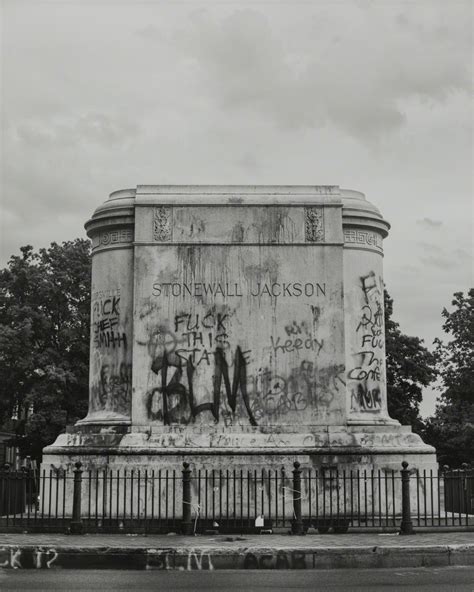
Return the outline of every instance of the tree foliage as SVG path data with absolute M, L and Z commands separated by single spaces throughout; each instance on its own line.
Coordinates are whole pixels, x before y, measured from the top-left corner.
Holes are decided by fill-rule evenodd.
M 421 432 L 423 428 L 423 423 L 419 413 L 419 406 L 422 400 L 423 387 L 427 387 L 436 377 L 436 356 L 423 345 L 423 340 L 417 337 L 408 336 L 402 333 L 397 322 L 392 319 L 393 311 L 393 300 L 385 289 L 384 294 L 385 328 L 386 344 L 386 367 L 388 408 L 390 416 L 405 425 L 411 425 L 416 432 Z
M 439 462 L 454 467 L 474 460 L 474 300 L 474 289 L 470 289 L 466 296 L 461 292 L 455 293 L 452 301 L 453 311 L 443 308 L 442 315 L 444 319 L 443 330 L 452 337 L 446 344 L 439 339 L 435 341 L 441 383 L 439 389 L 442 394 L 434 416 L 428 421 L 425 436 L 426 440 L 437 448 Z
M 35 253 L 31 246 L 21 247 L 21 255 L 11 257 L 6 268 L 0 271 L 0 425 L 16 432 L 21 452 L 39 458 L 43 447 L 52 442 L 65 425 L 86 414 L 88 395 L 90 289 L 90 242 L 85 240 L 77 239 L 62 244 L 52 243 L 50 247 Z

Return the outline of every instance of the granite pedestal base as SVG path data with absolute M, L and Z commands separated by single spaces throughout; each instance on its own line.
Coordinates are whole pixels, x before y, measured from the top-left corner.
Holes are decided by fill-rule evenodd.
M 274 511 L 287 520 L 292 520 L 294 490 L 293 469 L 297 460 L 301 467 L 301 498 L 306 516 L 315 512 L 332 520 L 344 510 L 347 524 L 362 511 L 393 516 L 401 510 L 401 464 L 404 460 L 423 474 L 436 474 L 436 460 L 433 449 L 425 444 L 407 427 L 389 424 L 373 426 L 313 426 L 303 432 L 295 432 L 293 427 L 242 428 L 231 432 L 217 428 L 164 427 L 160 428 L 120 426 L 75 426 L 44 451 L 43 468 L 70 475 L 74 464 L 81 461 L 84 472 L 83 505 L 91 515 L 112 516 L 121 519 L 148 516 L 150 506 L 164 508 L 175 517 L 183 509 L 184 463 L 189 463 L 188 484 L 191 502 L 197 517 L 201 512 L 229 516 L 250 516 L 252 520 Z M 414 486 L 411 495 L 413 504 L 417 503 L 418 490 Z M 56 503 L 56 499 L 45 498 L 42 503 Z M 434 491 L 433 501 L 438 499 L 438 492 Z
M 410 427 L 387 423 L 386 425 L 326 426 L 311 426 L 303 432 L 295 432 L 294 426 L 278 426 L 278 429 L 249 427 L 230 432 L 226 429 L 175 427 L 162 428 L 95 425 L 72 427 L 44 451 L 43 468 L 61 467 L 68 468 L 78 461 L 82 462 L 84 469 L 122 468 L 139 469 L 180 468 L 183 461 L 189 462 L 194 469 L 264 469 L 285 467 L 290 470 L 294 461 L 298 460 L 302 467 L 320 469 L 329 466 L 342 470 L 399 470 L 404 459 L 412 468 L 437 470 L 435 450 L 423 443 L 420 437 L 412 432 Z

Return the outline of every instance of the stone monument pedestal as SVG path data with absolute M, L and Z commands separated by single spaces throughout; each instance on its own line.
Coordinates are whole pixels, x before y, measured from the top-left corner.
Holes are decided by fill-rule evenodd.
M 85 469 L 180 469 L 185 460 L 195 469 L 211 470 L 216 469 L 246 470 L 277 469 L 284 467 L 289 470 L 297 459 L 303 467 L 317 469 L 335 468 L 340 471 L 371 470 L 399 471 L 402 459 L 420 470 L 437 470 L 436 458 L 431 447 L 424 444 L 419 436 L 412 433 L 410 426 L 388 425 L 363 426 L 316 426 L 312 431 L 298 432 L 292 430 L 251 428 L 237 432 L 229 432 L 221 427 L 211 431 L 205 428 L 191 430 L 180 427 L 160 429 L 141 427 L 105 426 L 70 427 L 66 434 L 59 436 L 54 445 L 45 450 L 43 466 L 71 466 L 79 460 Z
M 419 469 L 436 469 L 435 450 L 387 415 L 384 322 L 383 316 L 382 243 L 390 226 L 361 193 L 332 186 L 140 186 L 113 193 L 85 225 L 93 244 L 90 391 L 89 414 L 44 450 L 43 468 L 68 467 L 80 459 L 85 468 L 179 468 L 184 459 L 197 469 L 291 468 L 294 461 L 311 468 L 399 470 L 403 459 Z

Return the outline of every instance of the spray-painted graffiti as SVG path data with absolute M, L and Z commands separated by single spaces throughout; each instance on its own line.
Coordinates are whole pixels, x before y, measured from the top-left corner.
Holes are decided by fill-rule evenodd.
M 176 354 L 186 361 L 190 360 L 195 367 L 204 362 L 208 365 L 211 365 L 214 348 L 225 349 L 230 347 L 226 324 L 229 319 L 229 314 L 216 312 L 213 308 L 203 315 L 182 313 L 175 316 L 174 321 L 174 336 L 179 335 L 179 341 L 180 347 L 176 347 Z
M 384 344 L 383 295 L 383 291 L 381 279 L 376 277 L 375 272 L 371 272 L 366 276 L 361 277 L 361 288 L 363 296 L 363 300 L 356 330 L 356 337 L 360 350 L 353 354 L 354 366 L 347 372 L 351 393 L 351 409 L 357 411 L 379 411 L 382 407 L 381 384 L 383 380 L 384 368 L 383 348 Z
M 302 350 L 308 350 L 313 351 L 317 357 L 323 348 L 324 344 L 324 339 L 319 339 L 314 336 L 314 331 L 318 323 L 321 311 L 319 307 L 315 306 L 311 306 L 312 316 L 312 326 L 304 320 L 299 321 L 295 320 L 285 325 L 284 329 L 286 334 L 285 338 L 270 336 L 271 345 L 270 350 L 273 355 L 280 353 L 291 353 Z
M 94 376 L 90 388 L 90 412 L 102 410 L 108 411 L 112 410 L 119 413 L 128 413 L 130 405 L 132 388 L 132 365 L 126 362 L 122 362 L 117 365 L 102 363 L 98 370 L 98 376 Z
M 91 344 L 90 390 L 89 412 L 94 413 L 105 411 L 115 413 L 128 414 L 130 410 L 132 385 L 131 370 L 131 356 L 130 345 L 125 328 L 125 316 L 121 308 L 121 290 L 117 288 L 93 293 L 91 324 L 92 343 Z
M 257 420 L 266 417 L 284 416 L 291 412 L 299 412 L 311 407 L 320 415 L 324 415 L 339 392 L 344 392 L 344 365 L 335 365 L 323 368 L 317 368 L 313 362 L 305 360 L 289 371 L 288 377 L 274 374 L 268 369 L 261 369 L 254 375 L 249 375 L 248 390 L 252 403 L 252 409 Z
M 194 378 L 196 369 L 191 358 L 185 359 L 181 356 L 165 352 L 154 360 L 152 366 L 152 371 L 160 377 L 161 385 L 152 389 L 148 396 L 147 407 L 149 419 L 162 421 L 167 425 L 174 423 L 188 423 L 205 411 L 210 411 L 215 422 L 219 421 L 221 402 L 222 383 L 224 383 L 228 406 L 233 415 L 236 411 L 239 391 L 251 425 L 258 425 L 251 410 L 247 391 L 246 360 L 240 348 L 236 347 L 233 363 L 233 378 L 231 383 L 228 364 L 223 348 L 216 348 L 214 355 L 213 397 L 211 402 L 197 403 L 194 394 Z M 184 373 L 187 379 L 187 385 L 183 384 Z
M 304 411 L 307 407 L 309 403 L 307 396 L 300 392 L 288 393 L 287 385 L 287 381 L 279 377 L 271 377 L 268 384 L 269 390 L 264 393 L 261 399 L 257 399 L 254 405 L 258 410 L 257 415 L 263 415 L 264 412 L 267 415 L 283 415 L 291 411 Z
M 371 389 L 364 388 L 364 385 L 359 384 L 354 388 L 353 386 L 351 393 L 352 408 L 354 409 L 366 411 L 377 411 L 381 409 L 382 405 L 381 393 L 379 387 L 375 387 Z
M 214 566 L 211 553 L 207 551 L 193 548 L 182 551 L 178 549 L 170 548 L 172 549 L 165 549 L 155 550 L 151 549 L 147 550 L 147 558 L 146 565 L 147 569 L 187 571 L 195 571 L 214 570 Z
M 361 334 L 361 343 L 362 347 L 379 348 L 383 347 L 383 312 L 381 304 L 379 300 L 377 300 L 370 304 L 366 304 L 362 307 L 360 320 L 358 325 L 356 331 Z
M 304 550 L 295 550 L 291 551 L 279 550 L 274 552 L 255 547 L 239 552 L 238 558 L 230 556 L 221 550 L 211 550 L 195 548 L 164 548 L 157 549 L 151 548 L 140 550 L 132 555 L 131 562 L 135 565 L 148 570 L 185 571 L 213 571 L 217 569 L 227 569 L 231 566 L 246 569 L 306 569 L 315 567 L 319 558 L 319 552 Z M 57 549 L 46 547 L 0 547 L 0 568 L 9 569 L 44 569 L 67 568 L 70 564 L 70 553 L 66 550 Z M 104 565 L 110 564 L 104 554 Z
M 210 554 L 206 551 L 190 549 L 188 556 L 187 570 L 190 571 L 196 569 L 199 571 L 206 569 L 206 561 L 207 563 L 207 569 L 212 570 L 214 569 Z
M 374 271 L 370 271 L 367 275 L 360 278 L 362 290 L 364 295 L 365 302 L 368 303 L 371 301 L 375 301 L 383 296 L 383 281 L 381 277 L 377 278 L 377 277 Z
M 232 354 L 228 337 L 228 326 L 231 314 L 228 310 L 213 307 L 202 313 L 192 313 L 182 312 L 175 315 L 172 330 L 166 327 L 159 327 L 152 336 L 152 350 L 153 360 L 151 368 L 160 381 L 147 395 L 146 405 L 149 419 L 153 421 L 162 421 L 167 425 L 175 423 L 187 424 L 193 421 L 202 413 L 209 412 L 216 423 L 220 420 L 221 415 L 229 416 L 246 414 L 252 426 L 257 424 L 250 408 L 247 390 L 247 369 L 251 351 L 244 351 L 238 346 Z M 199 388 L 199 401 L 195 394 L 199 378 L 209 376 L 208 366 L 212 374 L 211 382 L 205 390 L 209 397 L 203 401 L 202 388 Z M 203 372 L 199 370 L 201 364 L 207 369 Z M 222 398 L 222 390 L 225 390 L 225 398 Z M 229 373 L 233 370 L 232 379 Z
M 120 296 L 115 295 L 107 298 L 101 298 L 94 301 L 92 307 L 92 325 L 93 343 L 96 348 L 127 348 L 127 339 L 126 334 L 120 324 Z
M 161 355 L 164 351 L 167 355 L 175 354 L 186 363 L 189 359 L 193 366 L 197 367 L 202 364 L 209 366 L 213 365 L 215 348 L 226 350 L 230 348 L 227 323 L 229 322 L 230 312 L 218 312 L 213 308 L 203 314 L 180 313 L 174 316 L 172 329 L 165 324 L 150 328 L 150 337 L 146 342 L 138 341 L 139 345 L 146 345 L 150 356 L 154 358 Z M 248 351 L 243 353 L 248 356 Z
M 275 340 L 271 335 L 271 345 L 273 353 L 277 354 L 278 352 L 285 353 L 290 353 L 301 350 L 309 350 L 313 351 L 318 355 L 323 347 L 324 343 L 324 340 L 318 340 L 317 338 L 309 337 L 306 338 L 294 337 L 289 338 L 283 341 L 278 336 Z
M 0 568 L 5 568 L 22 569 L 26 568 L 45 569 L 50 569 L 58 558 L 58 552 L 53 548 L 45 548 L 41 547 L 22 549 L 18 547 L 14 548 L 2 547 L 0 550 Z
M 215 306 L 201 312 L 178 312 L 169 323 L 150 329 L 148 341 L 138 343 L 146 346 L 152 359 L 151 370 L 158 379 L 146 394 L 145 405 L 149 421 L 161 421 L 166 425 L 191 423 L 204 412 L 216 422 L 223 421 L 226 427 L 246 418 L 254 427 L 262 419 L 270 417 L 277 419 L 290 413 L 300 413 L 311 407 L 312 413 L 322 417 L 330 412 L 329 408 L 339 392 L 344 392 L 344 365 L 317 366 L 315 361 L 323 349 L 324 341 L 313 336 L 321 314 L 320 307 L 312 307 L 312 321 L 296 320 L 286 324 L 284 328 L 286 336 L 270 336 L 270 344 L 262 349 L 262 353 L 269 356 L 270 362 L 255 369 L 257 357 L 251 349 L 244 350 L 237 342 L 235 349 L 231 347 L 231 321 L 235 312 L 228 307 Z M 274 371 L 277 353 L 285 354 L 293 352 L 311 351 L 311 360 L 304 360 L 291 369 L 280 373 Z
M 363 381 L 369 379 L 379 382 L 381 378 L 382 359 L 376 356 L 374 352 L 370 350 L 365 351 L 360 351 L 352 356 L 357 359 L 358 365 L 350 370 L 347 377 L 351 380 Z
M 304 334 L 309 332 L 310 328 L 305 321 L 297 322 L 299 321 L 293 321 L 285 326 L 285 331 L 288 336 L 295 335 L 299 335 Z
M 197 371 L 190 358 L 186 361 L 174 354 L 164 354 L 154 359 L 152 370 L 160 378 L 160 384 L 150 391 L 147 398 L 147 410 L 149 419 L 153 421 L 162 421 L 167 425 L 176 423 L 187 424 L 195 420 L 198 415 L 204 412 L 210 412 L 215 422 L 219 422 L 222 417 L 226 426 L 232 425 L 235 416 L 244 413 L 248 418 L 251 425 L 257 425 L 259 420 L 266 417 L 280 417 L 292 412 L 301 412 L 311 407 L 321 416 L 328 412 L 329 408 L 337 395 L 343 393 L 345 386 L 343 365 L 335 365 L 323 368 L 316 368 L 312 362 L 304 361 L 298 366 L 292 369 L 287 377 L 277 375 L 266 369 L 260 369 L 256 374 L 247 374 L 247 360 L 238 346 L 234 356 L 232 368 L 228 363 L 225 352 L 218 348 L 214 354 L 215 365 L 213 379 L 212 401 L 197 403 L 195 399 L 194 386 Z M 233 371 L 232 381 L 230 374 L 231 367 Z M 226 396 L 222 399 L 222 389 Z
M 147 569 L 187 571 L 201 571 L 206 570 L 210 571 L 214 570 L 211 553 L 198 549 L 192 548 L 183 552 L 176 549 L 161 549 L 156 551 L 152 549 L 147 551 Z

